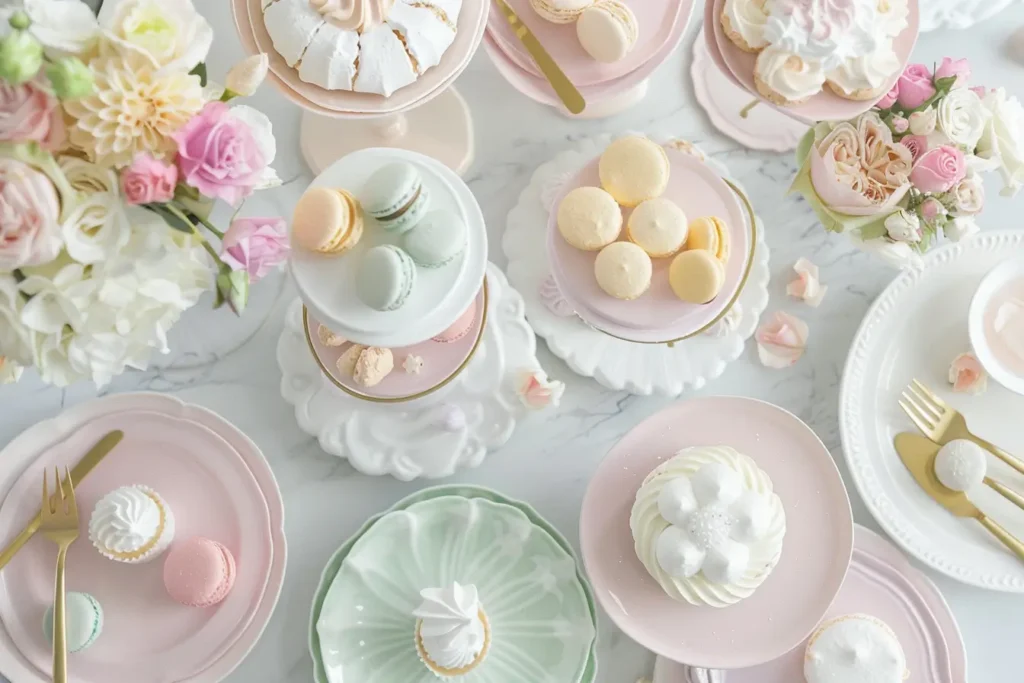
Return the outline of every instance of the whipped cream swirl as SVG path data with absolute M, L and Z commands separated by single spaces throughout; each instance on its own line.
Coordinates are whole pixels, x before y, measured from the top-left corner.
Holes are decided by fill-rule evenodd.
M 386 20 L 396 0 L 309 0 L 311 7 L 322 15 L 326 20 L 343 29 L 361 32 L 365 32 L 382 23 Z
M 115 553 L 134 553 L 153 543 L 161 531 L 163 524 L 163 516 L 159 505 L 145 486 L 129 486 L 117 489 L 103 497 L 97 504 L 91 517 L 89 527 L 90 540 Z
M 878 9 L 879 0 L 774 0 L 764 30 L 764 39 L 777 48 L 797 55 L 806 60 L 819 63 L 826 72 L 834 69 L 848 59 L 869 54 L 879 47 L 886 34 Z
M 481 615 L 481 608 L 476 587 L 472 585 L 463 586 L 455 582 L 449 586 L 441 588 L 429 588 L 421 591 L 422 603 L 412 614 L 419 619 L 418 635 L 424 651 L 431 662 L 444 669 L 462 669 L 473 664 L 484 650 L 486 645 L 486 631 Z

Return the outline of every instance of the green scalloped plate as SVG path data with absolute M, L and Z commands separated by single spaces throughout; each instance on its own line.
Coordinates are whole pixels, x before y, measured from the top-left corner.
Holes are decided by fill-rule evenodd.
M 591 588 L 580 567 L 574 551 L 564 537 L 527 504 L 509 499 L 489 489 L 471 486 L 449 485 L 426 489 L 404 499 L 388 510 L 369 519 L 358 532 L 342 545 L 334 554 L 323 571 L 320 582 L 314 597 L 309 630 L 309 646 L 314 665 L 316 683 L 329 683 L 324 663 L 317 626 L 328 594 L 346 559 L 371 528 L 384 516 L 397 511 L 404 511 L 416 505 L 444 497 L 459 497 L 470 500 L 478 499 L 513 508 L 526 516 L 530 523 L 545 533 L 556 546 L 575 562 L 575 573 L 594 627 L 594 636 L 589 648 L 578 683 L 593 683 L 596 676 L 596 633 L 597 623 L 596 610 Z M 360 549 L 364 549 L 367 545 L 361 542 Z M 410 650 L 413 641 L 410 633 Z

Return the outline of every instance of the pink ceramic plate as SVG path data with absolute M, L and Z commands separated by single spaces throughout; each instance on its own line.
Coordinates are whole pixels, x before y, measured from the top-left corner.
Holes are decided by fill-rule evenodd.
M 905 683 L 964 683 L 967 679 L 966 653 L 960 632 L 953 615 L 937 588 L 924 574 L 910 564 L 897 548 L 877 534 L 857 525 L 853 557 L 848 576 L 825 619 L 858 612 L 873 615 L 885 621 L 896 633 L 907 657 L 909 676 Z M 803 655 L 806 643 L 802 644 L 777 660 L 760 666 L 727 672 L 727 683 L 790 683 L 803 680 Z M 690 683 L 684 674 L 687 667 L 659 657 L 655 670 L 654 683 Z
M 874 101 L 857 101 L 841 98 L 826 87 L 803 104 L 776 108 L 794 117 L 807 122 L 845 120 L 855 117 L 873 107 Z M 757 91 L 754 80 L 754 65 L 757 55 L 738 49 L 725 34 L 720 19 L 725 0 L 714 0 L 712 23 L 714 27 L 714 37 L 727 68 L 753 96 L 768 102 Z M 900 61 L 900 68 L 891 76 L 882 92 L 887 92 L 898 79 L 909 59 L 917 40 L 919 16 L 917 0 L 909 0 L 908 26 L 894 41 L 893 47 Z
M 394 360 L 394 370 L 378 384 L 369 388 L 356 384 L 351 375 L 345 375 L 337 369 L 337 361 L 347 351 L 351 344 L 335 347 L 327 347 L 320 342 L 318 335 L 319 322 L 307 312 L 305 316 L 308 339 L 318 363 L 334 384 L 353 394 L 373 399 L 400 400 L 431 392 L 447 383 L 459 373 L 476 348 L 483 333 L 486 304 L 486 297 L 482 288 L 473 305 L 477 314 L 467 333 L 461 338 L 452 342 L 440 342 L 429 339 L 415 345 L 391 349 Z M 418 356 L 423 360 L 422 369 L 417 373 L 409 373 L 402 366 L 409 355 Z
M 638 40 L 631 52 L 623 60 L 610 64 L 599 63 L 584 51 L 577 37 L 575 23 L 557 24 L 544 20 L 531 8 L 529 0 L 507 0 L 524 24 L 531 30 L 555 61 L 577 87 L 593 86 L 626 76 L 657 55 L 672 39 L 677 22 L 687 23 L 693 6 L 693 0 L 649 0 L 629 4 L 638 22 Z M 513 62 L 537 79 L 544 77 L 521 42 L 516 36 L 504 13 L 500 10 L 494 10 L 488 20 L 488 32 Z
M 276 51 L 264 25 L 260 0 L 232 0 L 232 9 L 235 15 L 236 26 L 247 44 L 246 23 L 256 51 L 269 55 L 271 73 L 289 89 L 284 93 L 302 106 L 317 112 L 335 116 L 396 113 L 413 107 L 424 102 L 443 91 L 466 67 L 479 45 L 486 27 L 490 1 L 465 2 L 458 21 L 456 39 L 443 56 L 440 63 L 427 71 L 414 83 L 386 97 L 372 94 L 327 90 L 301 80 L 296 69 L 290 67 Z M 293 98 L 288 90 L 299 97 Z M 312 103 L 315 107 L 308 107 L 306 103 Z
M 745 91 L 747 90 L 732 73 L 727 66 L 717 43 L 715 31 L 708 31 L 707 27 L 718 23 L 715 18 L 714 7 L 714 1 L 704 3 L 704 22 L 701 33 L 706 43 L 708 54 L 719 70 L 724 77 L 733 84 Z M 698 41 L 702 39 L 698 37 Z
M 254 645 L 265 627 L 281 592 L 287 558 L 283 521 L 284 512 L 280 492 L 266 463 L 256 446 L 243 434 L 215 414 L 165 395 L 145 393 L 112 396 L 82 404 L 51 420 L 37 424 L 9 443 L 0 458 L 4 465 L 0 470 L 0 492 L 12 500 L 15 495 L 13 487 L 20 489 L 22 483 L 12 484 L 19 477 L 33 479 L 32 492 L 38 497 L 35 462 L 40 454 L 56 448 L 62 454 L 74 442 L 79 444 L 77 455 L 65 458 L 73 463 L 95 439 L 78 435 L 92 429 L 102 433 L 114 427 L 107 426 L 92 427 L 94 421 L 114 419 L 120 427 L 124 426 L 126 414 L 133 413 L 127 421 L 146 421 L 142 411 L 156 411 L 183 423 L 175 426 L 187 434 L 195 429 L 211 431 L 197 440 L 209 439 L 207 445 L 212 448 L 201 462 L 185 463 L 185 467 L 195 471 L 220 470 L 227 466 L 210 462 L 210 454 L 227 447 L 239 456 L 245 467 L 223 472 L 231 489 L 242 486 L 247 477 L 254 477 L 258 481 L 262 510 L 256 517 L 264 519 L 266 523 L 250 524 L 255 530 L 241 528 L 242 540 L 254 535 L 261 537 L 262 549 L 248 545 L 239 548 L 239 556 L 251 558 L 246 563 L 258 564 L 262 553 L 271 558 L 268 572 L 264 572 L 263 587 L 258 593 L 246 587 L 252 582 L 241 575 L 253 573 L 240 564 L 240 577 L 231 595 L 244 596 L 249 591 L 251 607 L 247 606 L 247 624 L 239 633 L 220 643 L 201 644 L 201 648 L 220 650 L 220 655 L 204 662 L 202 670 L 183 678 L 169 678 L 167 673 L 189 667 L 188 661 L 174 664 L 157 679 L 149 678 L 160 672 L 152 663 L 165 655 L 158 649 L 163 635 L 153 640 L 150 625 L 137 632 L 145 638 L 126 636 L 117 652 L 117 659 L 124 659 L 125 652 L 137 651 L 139 659 L 147 653 L 151 665 L 145 677 L 134 677 L 126 680 L 146 680 L 205 682 L 219 681 L 236 667 Z M 104 599 L 93 585 L 76 584 L 84 574 L 74 569 L 78 562 L 70 558 L 69 580 L 71 589 L 77 588 L 96 593 L 118 629 L 125 615 L 137 612 L 147 604 L 145 596 L 161 592 L 159 579 L 151 586 L 145 586 L 138 601 L 129 590 L 111 599 Z M 197 516 L 212 505 L 208 503 L 175 508 L 180 536 L 199 531 L 225 540 L 229 534 L 225 526 L 243 527 L 237 518 L 229 522 L 220 519 L 198 525 Z M 8 637 L 0 638 L 0 670 L 14 682 L 50 680 L 28 662 L 24 654 L 13 648 Z M 104 649 L 109 655 L 115 645 L 110 629 L 90 650 L 73 656 L 77 672 L 88 663 L 91 667 Z M 104 476 L 103 470 L 117 459 L 125 458 L 122 450 L 131 442 L 127 439 L 89 478 L 80 489 L 86 492 L 102 477 L 123 475 L 119 472 Z M 226 601 L 218 607 L 208 610 L 181 608 L 193 613 L 188 616 L 204 624 L 224 621 L 215 612 L 229 607 Z M 27 622 L 25 629 L 30 639 L 42 638 L 38 620 L 42 613 L 41 609 L 33 616 L 18 615 L 18 620 Z M 13 582 L 12 573 L 19 564 L 33 560 L 20 554 L 5 570 L 3 589 L 8 590 Z M 33 582 L 45 582 L 49 595 L 52 569 L 49 562 Z M 112 673 L 106 669 L 95 679 L 75 678 L 76 681 L 92 680 L 124 680 L 117 677 L 122 670 Z M 172 490 L 181 488 L 180 477 L 179 482 L 160 486 L 161 492 L 170 500 Z M 152 565 L 126 567 L 134 570 L 159 571 L 160 559 Z M 46 541 L 37 538 L 22 553 L 31 555 L 40 551 L 31 548 Z M 207 489 L 223 487 L 223 480 L 217 486 L 204 481 L 197 489 L 209 493 Z M 110 580 L 100 577 L 98 585 L 102 591 L 110 590 Z M 136 576 L 126 580 L 132 591 L 142 580 Z M 13 628 L 4 616 L 4 637 Z M 79 550 L 90 553 L 88 541 L 84 540 Z M 160 624 L 160 634 L 166 634 L 170 625 Z M 106 565 L 122 568 L 95 555 Z M 6 520 L 8 502 L 1 513 Z M 203 617 L 194 612 L 210 612 Z M 47 672 L 49 658 L 47 653 L 45 660 Z M 146 620 L 152 617 L 152 612 L 146 614 Z M 83 527 L 86 523 L 87 512 L 83 519 Z M 164 606 L 158 606 L 157 611 L 163 611 Z M 217 456 L 218 461 L 228 460 Z M 206 635 L 210 630 L 203 626 Z
M 725 308 L 742 285 L 751 247 L 750 226 L 736 194 L 710 167 L 691 155 L 672 149 L 666 149 L 672 167 L 669 183 L 663 196 L 676 202 L 691 221 L 702 216 L 718 216 L 728 224 L 731 243 L 724 287 L 712 302 L 700 306 L 679 300 L 669 286 L 668 273 L 672 258 L 653 258 L 654 270 L 650 289 L 636 300 L 626 301 L 612 297 L 599 288 L 594 273 L 594 263 L 598 253 L 579 250 L 566 243 L 557 228 L 557 210 L 549 213 L 548 248 L 553 277 L 564 297 L 585 322 L 610 334 L 633 341 L 658 342 L 682 338 L 711 323 Z M 599 159 L 595 159 L 569 181 L 553 206 L 557 206 L 568 191 L 581 186 L 600 186 L 597 168 Z M 631 210 L 624 209 L 624 226 Z M 624 227 L 620 239 L 626 239 Z
M 583 500 L 580 527 L 582 556 L 597 598 L 616 625 L 634 641 L 664 657 L 708 668 L 732 669 L 758 665 L 776 659 L 803 641 L 830 607 L 845 578 L 853 547 L 853 524 L 849 500 L 838 471 L 827 449 L 808 426 L 790 413 L 768 403 L 741 397 L 709 397 L 677 402 L 636 426 L 612 448 L 591 480 Z M 749 456 L 768 474 L 785 507 L 787 527 L 781 561 L 752 597 L 726 608 L 697 607 L 670 599 L 636 557 L 628 519 L 636 494 L 647 474 L 685 446 L 728 445 Z

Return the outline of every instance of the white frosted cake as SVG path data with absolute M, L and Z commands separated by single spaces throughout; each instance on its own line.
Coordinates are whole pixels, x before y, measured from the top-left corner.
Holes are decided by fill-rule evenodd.
M 671 598 L 693 604 L 723 608 L 747 598 L 765 581 L 780 559 L 786 527 L 785 513 L 780 498 L 773 491 L 771 479 L 750 458 L 727 446 L 685 448 L 648 475 L 637 494 L 629 520 L 636 553 L 648 572 Z
M 805 653 L 804 673 L 807 683 L 900 683 L 908 677 L 906 657 L 896 635 L 886 623 L 872 616 L 861 614 L 851 614 L 836 618 L 822 624 L 809 640 Z
M 264 23 L 276 49 L 288 65 L 297 69 L 301 80 L 329 90 L 351 91 L 389 96 L 397 90 L 413 83 L 428 69 L 437 65 L 455 39 L 462 0 L 263 0 Z

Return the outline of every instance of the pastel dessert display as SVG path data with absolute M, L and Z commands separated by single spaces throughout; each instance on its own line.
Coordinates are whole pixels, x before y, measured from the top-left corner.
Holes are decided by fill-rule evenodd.
M 230 550 L 222 544 L 207 538 L 195 536 L 175 544 L 168 554 L 163 566 L 163 581 L 168 594 L 173 600 L 185 606 L 201 608 L 214 606 L 225 599 L 234 585 L 236 573 L 235 559 Z
M 360 300 L 368 306 L 379 311 L 394 311 L 404 306 L 414 288 L 417 277 L 416 266 L 407 252 L 395 245 L 379 245 L 366 251 L 362 257 L 356 277 L 357 294 Z
M 673 291 L 681 300 L 696 304 L 706 304 L 713 300 L 722 289 L 725 279 L 725 268 L 722 262 L 710 252 L 702 249 L 694 249 L 682 252 L 673 259 L 669 271 L 669 282 Z
M 639 26 L 635 15 L 626 3 L 619 0 L 598 0 L 580 14 L 576 22 L 577 35 L 583 49 L 598 62 L 613 63 L 622 60 L 634 48 L 639 36 Z
M 598 284 L 605 293 L 618 299 L 629 300 L 637 299 L 650 288 L 653 271 L 653 266 L 650 256 L 641 248 L 631 242 L 613 242 L 601 250 L 594 262 L 594 272 Z
M 119 488 L 107 494 L 97 502 L 89 521 L 88 533 L 90 541 L 101 554 L 112 560 L 127 563 L 142 563 L 151 561 L 166 550 L 174 539 L 175 521 L 170 506 L 152 489 L 141 484 Z
M 346 339 L 336 334 L 324 325 L 318 325 L 317 334 L 319 341 L 326 346 L 331 347 L 336 347 L 344 345 L 347 341 Z
M 419 172 L 413 164 L 402 162 L 398 162 L 385 165 L 372 174 L 366 183 L 360 195 L 364 209 L 371 216 L 386 230 L 401 234 L 413 228 L 427 212 L 430 202 L 429 193 L 423 183 Z
M 364 349 L 360 352 L 353 368 L 352 375 L 356 383 L 364 387 L 371 387 L 380 383 L 394 368 L 394 362 L 393 355 L 390 349 L 374 347 Z
M 68 591 L 65 596 L 65 628 L 67 649 L 71 653 L 81 652 L 94 644 L 102 632 L 104 620 L 103 610 L 96 598 L 87 593 Z M 45 612 L 43 620 L 43 632 L 46 638 L 52 643 L 53 628 L 53 606 L 51 605 Z
M 955 439 L 942 446 L 937 453 L 934 463 L 935 474 L 941 484 L 954 491 L 966 492 L 982 484 L 985 478 L 987 469 L 987 459 L 985 451 L 972 441 L 964 439 Z
M 909 677 L 905 654 L 895 633 L 885 622 L 867 614 L 848 614 L 830 620 L 819 626 L 809 639 L 805 652 L 804 675 L 807 683 L 900 683 Z
M 549 22 L 567 24 L 577 21 L 585 10 L 594 4 L 596 0 L 530 0 L 530 5 L 538 15 Z
M 758 92 L 774 104 L 785 106 L 802 104 L 827 87 L 839 97 L 850 100 L 873 100 L 883 95 L 892 79 L 901 70 L 901 61 L 893 48 L 893 41 L 908 25 L 908 0 L 847 0 L 843 2 L 822 2 L 815 0 L 725 0 L 719 20 L 727 37 L 740 49 L 757 54 L 754 70 L 754 82 Z
M 452 211 L 441 209 L 428 212 L 411 231 L 405 233 L 403 247 L 418 266 L 431 269 L 443 267 L 461 257 L 464 252 L 467 241 L 467 228 L 462 218 Z
M 363 213 L 358 201 L 346 190 L 318 187 L 307 190 L 300 198 L 293 212 L 292 227 L 292 236 L 296 244 L 305 249 L 323 254 L 334 255 L 346 252 L 359 242 L 363 233 Z
M 627 136 L 616 140 L 609 145 L 600 157 L 599 172 L 602 187 L 623 207 L 634 207 L 645 201 L 658 197 L 664 192 L 669 180 L 670 168 L 669 160 L 663 147 L 645 137 L 639 136 Z
M 572 190 L 560 201 L 557 212 L 557 226 L 563 238 L 572 246 L 587 251 L 597 251 L 617 240 L 621 232 L 623 221 L 621 208 L 611 194 L 600 188 L 584 186 Z
M 367 93 L 387 96 L 413 83 L 429 69 L 438 65 L 444 54 L 455 40 L 463 0 L 263 0 L 263 21 L 277 51 L 291 67 L 296 68 L 301 80 L 328 90 Z
M 455 322 L 438 335 L 432 338 L 433 341 L 443 343 L 452 343 L 461 339 L 469 332 L 476 320 L 477 312 L 477 305 L 475 301 L 467 310 L 463 312 Z
M 452 678 L 462 676 L 477 668 L 484 660 L 488 652 L 491 635 L 486 613 L 480 603 L 477 588 L 473 585 L 462 586 L 457 581 L 446 587 L 425 589 L 421 591 L 422 602 L 412 615 L 417 618 L 415 636 L 417 652 L 428 669 L 441 678 Z
M 639 246 L 653 258 L 669 257 L 675 255 L 687 243 L 688 224 L 685 212 L 674 202 L 665 198 L 655 198 L 642 203 L 633 210 L 627 224 L 627 239 Z
M 637 557 L 670 598 L 696 605 L 725 608 L 749 597 L 769 576 L 781 557 L 786 529 L 786 517 L 780 498 L 773 492 L 771 479 L 751 458 L 727 446 L 686 447 L 648 474 L 636 495 L 629 521 Z

